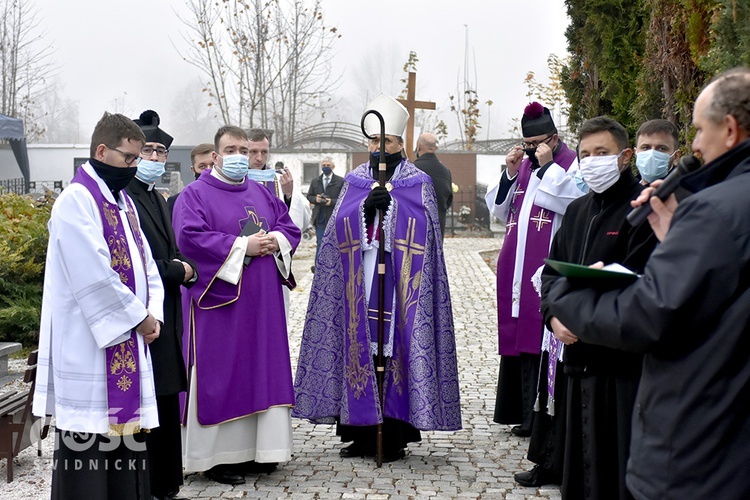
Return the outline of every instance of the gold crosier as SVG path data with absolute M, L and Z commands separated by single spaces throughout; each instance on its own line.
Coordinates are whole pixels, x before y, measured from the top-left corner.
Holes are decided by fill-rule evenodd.
M 361 248 L 359 239 L 354 240 L 349 217 L 344 217 L 345 242 L 339 244 L 339 252 L 348 256 L 348 277 L 346 285 L 346 292 L 349 311 L 349 319 L 347 327 L 347 333 L 350 344 L 347 355 L 348 359 L 345 369 L 345 375 L 347 382 L 351 388 L 356 399 L 360 398 L 369 381 L 368 370 L 360 364 L 360 355 L 364 348 L 357 338 L 357 328 L 360 321 L 358 306 L 364 299 L 364 293 L 357 290 L 362 290 L 362 275 L 354 269 L 354 254 Z

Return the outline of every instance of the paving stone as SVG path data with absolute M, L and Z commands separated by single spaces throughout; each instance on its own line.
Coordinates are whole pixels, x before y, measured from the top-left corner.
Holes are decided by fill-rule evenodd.
M 454 310 L 454 322 L 458 352 L 464 429 L 457 432 L 422 432 L 422 443 L 410 445 L 406 459 L 377 468 L 373 459 L 341 459 L 338 454 L 341 444 L 332 425 L 315 425 L 299 420 L 293 420 L 294 454 L 290 463 L 282 464 L 272 475 L 246 476 L 247 484 L 233 487 L 210 482 L 199 473 L 186 476 L 181 496 L 192 498 L 300 498 L 320 499 L 335 498 L 374 500 L 469 498 L 521 500 L 531 498 L 560 499 L 558 487 L 521 488 L 512 481 L 513 473 L 530 468 L 531 464 L 526 459 L 528 440 L 511 435 L 509 427 L 492 423 L 499 358 L 497 351 L 495 277 L 479 253 L 486 250 L 499 250 L 502 240 L 498 238 L 446 238 L 444 246 Z M 43 457 L 38 459 L 32 446 L 14 460 L 15 480 L 10 485 L 0 481 L 0 500 L 11 499 L 26 500 L 49 498 L 51 472 L 52 438 L 43 441 Z M 315 249 L 314 241 L 303 241 L 295 256 L 295 265 L 299 290 L 291 295 L 289 330 L 292 366 L 296 367 L 300 341 L 312 276 L 310 272 Z M 0 478 L 5 475 L 5 460 L 0 465 Z

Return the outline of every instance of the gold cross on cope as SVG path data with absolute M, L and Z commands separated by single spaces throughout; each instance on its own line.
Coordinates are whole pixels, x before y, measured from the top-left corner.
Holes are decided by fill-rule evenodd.
M 409 117 L 407 122 L 406 137 L 406 153 L 410 161 L 414 161 L 414 117 L 416 109 L 436 110 L 436 103 L 428 101 L 417 101 L 415 96 L 416 88 L 416 72 L 409 72 L 407 91 L 407 95 L 406 99 L 397 99 L 403 105 L 404 105 L 409 113 Z
M 535 223 L 536 227 L 539 232 L 545 224 L 552 222 L 549 216 L 549 212 L 544 210 L 540 208 L 539 213 L 529 219 L 531 222 Z
M 512 202 L 515 202 L 518 196 L 519 196 L 525 193 L 524 189 L 518 188 L 514 191 L 513 195 L 513 199 Z
M 421 275 L 413 277 L 411 271 L 413 259 L 415 255 L 423 255 L 425 252 L 425 245 L 420 244 L 415 241 L 416 225 L 416 221 L 413 217 L 408 217 L 406 237 L 402 239 L 395 239 L 394 243 L 395 249 L 402 251 L 401 279 L 399 279 L 399 284 L 401 291 L 402 311 L 406 312 L 406 308 L 410 306 L 409 302 L 411 283 L 413 279 L 421 280 Z M 415 291 L 418 287 L 418 281 L 414 286 Z
M 356 239 L 357 240 L 353 239 L 353 233 L 352 231 L 349 217 L 344 217 L 344 223 L 345 241 L 339 244 L 339 249 L 341 253 L 346 253 L 350 258 L 350 263 L 353 267 L 353 256 L 355 251 L 359 250 L 360 246 L 360 240 Z

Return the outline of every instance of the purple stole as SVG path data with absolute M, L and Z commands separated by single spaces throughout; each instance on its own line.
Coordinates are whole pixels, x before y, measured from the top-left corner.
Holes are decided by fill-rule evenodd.
M 519 216 L 531 176 L 536 174 L 536 170 L 531 170 L 531 161 L 527 158 L 521 163 L 515 185 L 507 196 L 513 196 L 506 224 L 506 235 L 498 258 L 497 271 L 497 288 L 499 355 L 518 356 L 522 353 L 540 354 L 542 327 L 542 317 L 540 313 L 540 297 L 533 287 L 531 278 L 538 268 L 544 264 L 544 258 L 548 257 L 552 233 L 552 229 L 555 213 L 533 204 L 528 220 L 518 221 Z M 527 225 L 526 245 L 523 249 L 524 258 L 521 283 L 513 283 L 516 258 L 518 223 Z M 561 142 L 559 150 L 554 156 L 554 162 L 567 170 L 577 155 Z M 519 313 L 517 318 L 512 316 L 514 287 L 520 288 Z
M 548 357 L 547 384 L 548 399 L 547 400 L 547 411 L 549 415 L 554 416 L 555 386 L 555 382 L 557 367 L 559 362 L 558 359 L 563 346 L 562 342 L 557 339 L 553 334 L 551 334 Z
M 131 435 L 140 431 L 139 417 L 140 403 L 140 371 L 138 360 L 136 329 L 132 328 L 129 339 L 117 345 L 106 348 L 106 359 L 107 397 L 109 412 L 109 435 Z M 103 228 L 103 236 L 108 245 L 111 257 L 111 267 L 119 275 L 121 282 L 135 294 L 135 276 L 126 235 L 119 213 L 119 208 L 106 200 L 96 181 L 81 167 L 72 181 L 83 185 L 93 197 L 100 212 Z M 126 202 L 128 222 L 136 243 L 145 271 L 146 265 L 144 246 L 134 208 L 128 196 L 123 196 Z

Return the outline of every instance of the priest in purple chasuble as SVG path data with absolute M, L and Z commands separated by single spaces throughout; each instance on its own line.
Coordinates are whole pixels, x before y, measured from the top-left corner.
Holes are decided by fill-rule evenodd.
M 184 354 L 189 373 L 189 390 L 183 406 L 183 461 L 186 472 L 204 471 L 211 480 L 232 484 L 243 483 L 242 472 L 255 464 L 285 462 L 291 458 L 292 441 L 290 412 L 294 399 L 282 286 L 289 273 L 292 253 L 299 243 L 300 231 L 292 221 L 285 204 L 264 186 L 247 178 L 248 160 L 248 141 L 245 130 L 225 125 L 216 135 L 215 167 L 187 186 L 174 205 L 174 226 L 177 243 L 183 254 L 197 263 L 199 276 L 197 282 L 183 294 L 183 307 L 189 318 L 183 341 Z
M 136 173 L 139 154 L 145 142 L 144 134 L 136 124 L 122 115 L 105 113 L 94 129 L 91 141 L 89 161 L 80 167 L 71 183 L 56 200 L 50 217 L 40 328 L 38 368 L 32 413 L 37 416 L 54 415 L 56 431 L 51 499 L 151 499 L 145 431 L 159 426 L 151 354 L 147 344 L 159 337 L 163 311 L 164 292 L 157 268 L 143 234 L 134 204 L 124 189 Z
M 558 136 L 550 111 L 536 101 L 525 108 L 521 123 L 524 144 L 514 147 L 506 157 L 507 169 L 503 172 L 499 183 L 486 194 L 486 202 L 493 215 L 506 223 L 506 232 L 497 265 L 497 292 L 499 353 L 501 357 L 494 421 L 503 424 L 520 424 L 512 428 L 513 433 L 522 436 L 530 435 L 534 404 L 536 397 L 543 329 L 539 295 L 533 288 L 532 277 L 548 255 L 552 238 L 562 222 L 562 217 L 571 202 L 584 194 L 576 184 L 575 173 L 578 169 L 576 155 Z
M 386 158 L 388 183 L 386 187 L 374 187 L 379 157 L 379 126 L 365 125 L 378 137 L 370 142 L 370 162 L 361 165 L 348 174 L 320 246 L 303 334 L 295 384 L 296 404 L 292 415 L 318 423 L 339 423 L 338 432 L 344 442 L 353 442 L 339 453 L 344 457 L 375 455 L 375 425 L 384 423 L 384 462 L 404 457 L 407 443 L 421 440 L 420 430 L 459 430 L 461 426 L 456 350 L 449 288 L 443 253 L 435 192 L 430 178 L 402 156 L 403 145 L 402 136 L 409 113 L 394 99 L 382 93 L 368 108 L 380 111 L 386 122 Z M 385 245 L 385 356 L 384 407 L 380 408 L 374 361 L 377 350 L 378 278 L 375 272 L 379 245 Z M 379 210 L 384 210 L 383 242 L 376 236 Z

